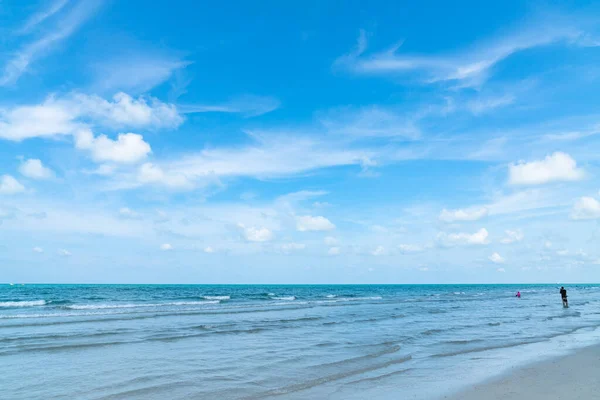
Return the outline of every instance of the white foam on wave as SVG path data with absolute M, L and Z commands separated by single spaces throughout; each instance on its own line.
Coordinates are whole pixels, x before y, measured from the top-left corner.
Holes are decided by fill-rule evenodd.
M 355 301 L 374 300 L 380 300 L 383 298 L 380 296 L 373 296 L 369 297 L 353 297 L 341 298 L 337 300 L 344 301 Z
M 37 300 L 33 301 L 16 301 L 0 302 L 0 307 L 7 307 L 5 308 L 14 307 L 25 307 L 42 306 L 46 304 L 47 304 L 45 300 Z
M 172 306 L 200 305 L 211 304 L 218 304 L 220 300 L 215 300 L 213 301 L 188 301 L 165 303 L 153 303 L 145 304 L 141 303 L 127 304 L 92 304 L 78 305 L 66 306 L 66 308 L 76 310 L 84 310 L 107 309 L 134 308 L 140 308 Z
M 293 303 L 289 301 L 282 301 L 284 302 L 280 302 L 270 303 L 270 305 L 287 306 L 293 305 L 294 306 L 311 304 L 307 301 L 301 301 L 293 302 Z
M 324 296 L 327 298 L 334 298 L 338 296 L 331 294 Z
M 90 316 L 94 316 L 111 315 L 126 314 L 124 313 L 101 313 L 83 312 L 65 312 L 67 313 L 62 313 L 26 314 L 0 315 L 0 319 L 12 319 L 35 318 L 52 318 L 71 317 Z
M 318 304 L 330 304 L 348 302 L 367 301 L 378 300 L 382 300 L 382 296 L 374 296 L 370 297 L 341 297 L 331 298 L 327 300 L 317 300 L 311 301 L 311 303 Z
M 296 300 L 296 297 L 294 296 L 282 296 L 278 297 L 272 297 L 273 300 L 280 300 L 291 301 Z
M 230 300 L 231 297 L 229 296 L 203 296 L 204 299 L 209 300 Z

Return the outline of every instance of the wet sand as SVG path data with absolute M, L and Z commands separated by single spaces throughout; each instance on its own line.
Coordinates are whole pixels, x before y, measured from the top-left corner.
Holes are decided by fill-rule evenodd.
M 509 400 L 559 400 L 581 400 L 600 399 L 600 346 L 595 346 L 582 349 L 573 354 L 545 361 L 510 371 L 503 376 L 471 387 L 453 396 L 446 396 L 445 399 L 454 400 L 492 400 L 496 399 Z

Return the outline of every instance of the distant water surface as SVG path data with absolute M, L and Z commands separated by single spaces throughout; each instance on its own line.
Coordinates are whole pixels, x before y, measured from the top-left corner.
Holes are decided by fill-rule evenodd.
M 359 399 L 433 398 L 515 362 L 527 362 L 539 356 L 597 340 L 600 332 L 600 285 L 568 285 L 570 308 L 562 309 L 557 285 L 246 285 L 0 285 L 0 368 L 2 399 L 304 399 L 308 398 Z M 519 289 L 523 298 L 513 297 Z

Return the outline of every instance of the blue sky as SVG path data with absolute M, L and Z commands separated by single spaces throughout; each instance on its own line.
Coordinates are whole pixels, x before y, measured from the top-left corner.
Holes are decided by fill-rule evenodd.
M 600 57 L 599 6 L 591 2 L 497 2 L 325 2 L 321 1 L 206 4 L 190 1 L 1 1 L 0 11 L 0 282 L 284 283 L 600 282 L 600 174 L 598 154 L 600 149 Z

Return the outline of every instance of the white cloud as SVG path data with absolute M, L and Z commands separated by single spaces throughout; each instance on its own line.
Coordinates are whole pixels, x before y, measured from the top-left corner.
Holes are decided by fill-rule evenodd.
M 505 238 L 501 239 L 501 243 L 504 244 L 510 244 L 512 243 L 521 241 L 524 237 L 523 231 L 519 230 L 513 230 L 515 231 L 510 230 L 506 230 L 505 232 L 506 236 Z
M 550 249 L 552 246 L 552 242 L 548 241 L 545 241 L 544 246 L 546 249 Z
M 4 86 L 14 84 L 27 70 L 33 62 L 48 54 L 59 43 L 65 40 L 73 34 L 100 6 L 101 2 L 97 0 L 85 0 L 77 3 L 53 28 L 48 30 L 45 34 L 36 40 L 27 44 L 17 51 L 12 58 L 8 61 L 0 75 L 0 86 Z M 42 20 L 48 17 L 41 17 L 37 17 L 38 20 Z
M 331 256 L 338 255 L 340 254 L 341 250 L 339 247 L 331 247 L 328 251 L 328 253 L 327 254 Z
M 301 243 L 285 243 L 281 245 L 281 250 L 285 253 L 290 253 L 294 251 L 304 250 L 306 247 L 306 245 Z
M 402 253 L 415 253 L 424 251 L 424 249 L 422 246 L 411 244 L 400 244 L 398 247 Z
M 225 103 L 209 105 L 207 104 L 180 104 L 179 107 L 182 113 L 204 113 L 211 112 L 232 113 L 241 114 L 247 117 L 257 116 L 265 114 L 280 108 L 280 103 L 278 99 L 269 97 L 250 95 L 246 95 L 244 96 L 240 96 Z
M 505 273 L 506 272 L 504 268 L 499 268 L 495 271 L 502 273 Z
M 438 241 L 445 245 L 482 245 L 490 243 L 488 239 L 489 233 L 484 227 L 478 231 L 472 234 L 466 233 L 451 233 L 449 234 L 441 231 L 438 235 Z
M 175 128 L 183 122 L 183 118 L 179 115 L 175 106 L 171 104 L 161 102 L 154 98 L 139 97 L 135 99 L 124 93 L 118 93 L 113 97 L 113 101 L 108 101 L 97 96 L 77 93 L 72 93 L 63 97 L 49 96 L 42 104 L 21 106 L 5 109 L 0 109 L 0 138 L 16 141 L 37 137 L 49 137 L 63 135 L 71 135 L 91 125 L 107 126 L 115 128 L 124 127 L 156 129 L 157 128 Z
M 106 125 L 132 127 L 139 128 L 143 127 L 154 128 L 162 127 L 171 128 L 177 127 L 183 122 L 183 118 L 179 114 L 177 108 L 172 104 L 164 103 L 153 97 L 148 98 L 141 96 L 136 99 L 126 93 L 120 92 L 113 96 L 113 101 L 108 101 L 100 97 L 80 94 L 74 94 L 71 99 L 64 101 L 65 106 L 70 105 L 78 109 L 79 115 L 84 116 L 94 121 L 100 122 Z
M 324 241 L 325 245 L 332 247 L 333 246 L 335 246 L 340 243 L 339 242 L 337 238 L 330 236 L 328 236 L 324 238 Z
M 134 211 L 127 207 L 123 207 L 119 209 L 119 214 L 122 218 L 131 219 L 135 219 L 140 218 L 140 214 Z
M 42 253 L 45 251 L 42 248 L 38 247 L 34 247 L 32 250 L 33 252 L 38 253 Z
M 9 195 L 19 193 L 25 191 L 25 187 L 20 183 L 16 179 L 10 175 L 2 175 L 0 178 L 0 194 L 5 194 Z
M 41 105 L 27 106 L 22 106 L 7 110 L 0 110 L 0 138 L 9 140 L 18 141 L 35 137 L 49 137 L 59 135 L 65 135 L 73 133 L 79 125 L 76 121 L 72 110 L 68 110 L 57 104 L 51 98 Z
M 52 178 L 54 175 L 53 171 L 42 164 L 41 160 L 37 159 L 29 159 L 20 164 L 19 170 L 21 174 L 32 179 L 36 179 L 41 180 Z
M 214 253 L 215 251 L 212 247 L 208 246 L 207 248 L 206 246 L 203 250 L 205 253 L 210 254 Z
M 475 221 L 480 219 L 484 217 L 488 214 L 488 210 L 485 208 L 471 208 L 467 209 L 461 209 L 451 210 L 443 209 L 439 216 L 440 220 L 448 223 L 458 221 Z
M 532 25 L 535 29 L 520 29 L 511 35 L 504 35 L 501 39 L 489 40 L 467 50 L 455 53 L 438 55 L 413 55 L 400 53 L 401 49 L 401 43 L 388 50 L 370 55 L 365 54 L 367 47 L 366 35 L 361 31 L 356 49 L 349 54 L 341 57 L 336 61 L 335 66 L 345 68 L 356 74 L 373 75 L 406 76 L 411 77 L 426 83 L 445 82 L 457 83 L 459 87 L 478 86 L 487 80 L 491 69 L 499 62 L 518 52 L 537 47 L 544 46 L 559 42 L 573 43 L 583 34 L 580 30 L 566 26 L 560 26 L 554 23 L 537 23 Z
M 335 225 L 326 218 L 322 216 L 315 216 L 317 217 L 309 216 L 297 216 L 296 219 L 296 226 L 297 230 L 302 232 L 307 231 L 327 231 L 335 229 Z
M 576 256 L 585 258 L 586 257 L 588 256 L 587 253 L 586 253 L 581 249 L 580 249 L 575 252 L 575 254 Z
M 73 254 L 71 252 L 65 249 L 59 249 L 57 252 L 58 255 L 64 257 L 69 257 Z
M 241 231 L 243 236 L 247 241 L 254 242 L 264 242 L 269 241 L 273 239 L 273 233 L 267 228 L 246 227 L 244 224 L 239 223 L 238 227 Z
M 575 181 L 583 179 L 585 175 L 583 169 L 577 167 L 577 163 L 570 155 L 560 152 L 556 152 L 551 155 L 546 156 L 544 160 L 538 161 L 533 161 L 528 163 L 524 162 L 509 165 L 509 184 L 516 185 L 538 185 L 558 181 Z
M 386 253 L 386 251 L 384 247 L 382 246 L 377 246 L 371 253 L 372 255 L 377 256 L 385 255 Z
M 139 169 L 136 178 L 137 182 L 144 184 L 153 184 L 162 185 L 174 189 L 190 189 L 194 186 L 187 178 L 185 175 L 176 173 L 167 173 L 160 167 L 151 163 L 144 163 Z
M 117 166 L 110 164 L 103 164 L 92 170 L 86 170 L 82 172 L 92 175 L 107 176 L 113 175 L 117 169 Z
M 595 219 L 600 218 L 600 202 L 594 198 L 590 197 L 581 197 L 575 204 L 571 214 L 571 218 L 576 220 Z
M 172 245 L 168 243 L 165 243 L 160 245 L 160 250 L 164 251 L 168 251 L 173 250 L 173 246 Z
M 505 260 L 499 253 L 495 252 L 487 258 L 493 263 L 500 264 L 505 262 Z
M 569 251 L 565 249 L 561 250 L 556 251 L 556 254 L 560 256 L 565 256 L 569 255 Z
M 118 135 L 117 140 L 113 140 L 104 135 L 94 137 L 93 133 L 89 130 L 81 130 L 75 136 L 75 144 L 78 149 L 86 150 L 90 151 L 92 158 L 98 162 L 111 162 L 127 164 L 137 163 L 147 157 L 151 150 L 150 145 L 145 141 L 141 135 L 133 133 L 123 133 Z

